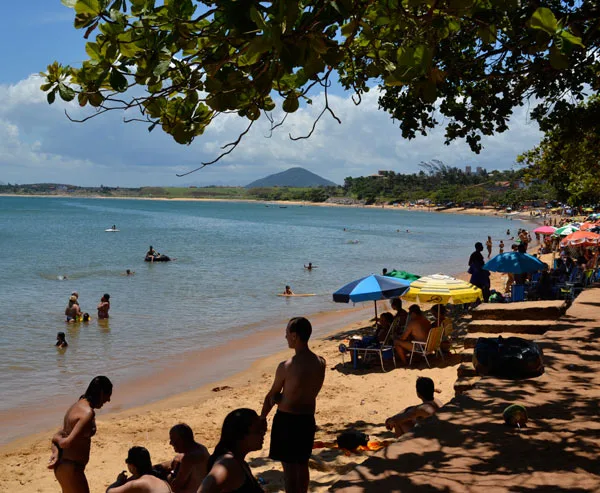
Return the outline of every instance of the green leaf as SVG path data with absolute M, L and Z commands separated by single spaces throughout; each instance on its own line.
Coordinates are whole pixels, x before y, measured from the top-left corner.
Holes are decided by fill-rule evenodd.
M 100 48 L 99 47 L 97 43 L 93 42 L 88 42 L 85 47 L 86 52 L 91 59 L 96 60 L 100 60 L 101 56 Z
M 169 58 L 158 63 L 154 69 L 153 72 L 154 75 L 159 76 L 163 75 L 169 69 L 171 62 Z
M 481 26 L 478 30 L 478 34 L 482 41 L 487 44 L 491 44 L 495 43 L 497 38 L 496 31 L 496 26 L 492 24 L 488 26 Z
M 97 16 L 101 11 L 100 3 L 99 0 L 77 0 L 74 6 L 75 10 L 77 14 Z
M 51 89 L 54 84 L 49 82 L 50 83 L 46 83 L 40 86 L 40 90 L 44 92 L 49 91 L 47 90 Z
M 576 36 L 569 32 L 565 30 L 563 30 L 560 34 L 560 36 L 564 42 L 572 45 L 576 45 L 582 47 L 586 47 L 583 43 L 581 38 Z
M 555 34 L 558 28 L 558 23 L 556 18 L 551 10 L 547 8 L 541 8 L 537 9 L 534 13 L 529 21 L 529 26 L 533 29 L 538 29 L 546 32 L 550 34 Z
M 76 94 L 74 90 L 62 83 L 59 83 L 58 88 L 59 93 L 62 100 L 67 101 L 67 102 L 73 100 Z
M 61 0 L 61 3 L 67 7 L 70 8 L 74 8 L 77 1 L 78 0 Z
M 284 101 L 282 106 L 283 110 L 287 113 L 293 113 L 298 110 L 299 106 L 299 102 L 298 98 L 296 94 L 290 94 Z
M 128 86 L 128 82 L 125 76 L 121 72 L 114 68 L 112 68 L 110 76 L 110 84 L 112 88 L 119 92 L 125 92 Z
M 56 94 L 56 89 L 47 94 L 47 101 L 49 104 L 53 104 L 55 100 Z

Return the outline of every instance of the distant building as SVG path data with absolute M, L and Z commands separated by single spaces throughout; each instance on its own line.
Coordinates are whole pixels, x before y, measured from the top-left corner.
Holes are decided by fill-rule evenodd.
M 484 168 L 479 166 L 477 167 L 476 168 L 476 173 L 479 174 L 483 174 L 485 170 L 484 169 Z
M 465 174 L 470 175 L 472 173 L 472 169 L 471 166 L 466 166 L 465 169 Z

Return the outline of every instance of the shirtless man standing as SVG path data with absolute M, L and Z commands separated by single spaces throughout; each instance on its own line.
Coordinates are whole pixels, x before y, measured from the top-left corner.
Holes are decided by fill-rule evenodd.
M 420 405 L 407 407 L 403 412 L 386 419 L 385 425 L 388 430 L 394 430 L 395 437 L 398 437 L 412 429 L 417 422 L 434 414 L 442 405 L 440 401 L 434 398 L 434 394 L 435 390 L 433 381 L 429 378 L 425 377 L 418 377 L 416 385 L 417 396 L 424 402 Z
M 308 462 L 311 455 L 316 427 L 314 415 L 316 406 L 316 398 L 324 383 L 326 364 L 325 360 L 311 351 L 308 346 L 308 341 L 312 332 L 312 326 L 305 317 L 295 317 L 290 320 L 286 329 L 286 339 L 290 348 L 295 350 L 295 356 L 279 364 L 272 387 L 265 397 L 261 417 L 265 420 L 274 405 L 279 405 L 273 421 L 271 436 L 270 459 L 282 461 L 286 493 L 307 493 L 309 484 L 309 471 Z
M 412 341 L 417 341 L 426 342 L 432 324 L 423 316 L 420 307 L 415 304 L 409 307 L 409 322 L 406 329 L 401 336 L 394 341 L 394 346 L 397 353 L 400 358 L 405 365 L 407 364 L 407 353 L 412 351 Z
M 174 493 L 196 493 L 199 487 L 207 473 L 207 466 L 210 455 L 206 447 L 198 443 L 194 439 L 194 435 L 192 430 L 187 424 L 181 423 L 172 427 L 169 433 L 170 443 L 178 455 L 171 461 L 157 465 L 155 468 L 169 471 L 167 478 L 172 488 Z

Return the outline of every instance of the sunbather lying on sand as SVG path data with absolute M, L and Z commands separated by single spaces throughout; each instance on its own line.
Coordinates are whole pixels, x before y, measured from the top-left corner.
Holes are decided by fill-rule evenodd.
M 440 401 L 434 398 L 434 394 L 435 390 L 433 381 L 429 378 L 425 377 L 418 377 L 416 385 L 417 396 L 424 402 L 420 405 L 408 407 L 401 413 L 386 419 L 385 425 L 388 430 L 393 430 L 396 438 L 409 431 L 420 421 L 433 415 L 442 405 Z

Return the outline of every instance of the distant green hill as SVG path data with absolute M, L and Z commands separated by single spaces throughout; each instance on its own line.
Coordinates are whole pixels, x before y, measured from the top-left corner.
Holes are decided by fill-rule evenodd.
M 247 185 L 246 188 L 282 187 L 306 188 L 324 186 L 338 186 L 334 182 L 327 180 L 301 167 L 294 167 L 282 172 L 270 175 L 264 178 L 255 181 Z

